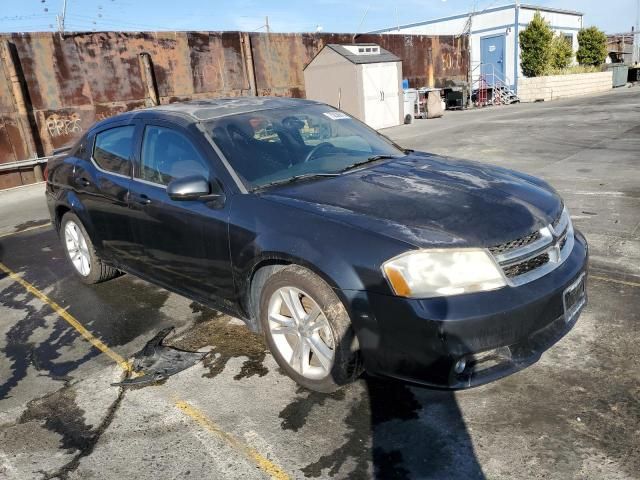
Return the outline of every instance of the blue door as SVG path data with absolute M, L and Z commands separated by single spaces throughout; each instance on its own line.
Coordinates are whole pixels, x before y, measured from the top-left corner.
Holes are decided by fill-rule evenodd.
M 489 85 L 493 85 L 496 76 L 499 79 L 504 80 L 505 64 L 504 66 L 505 50 L 505 45 L 506 39 L 505 34 L 500 34 L 481 38 L 481 60 L 482 64 L 481 71 Z

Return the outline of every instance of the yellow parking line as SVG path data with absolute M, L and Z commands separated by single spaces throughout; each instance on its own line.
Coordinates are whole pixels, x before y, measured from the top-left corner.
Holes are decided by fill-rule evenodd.
M 610 278 L 596 275 L 590 275 L 589 278 L 607 282 L 620 284 L 635 287 L 640 287 L 640 283 L 620 280 Z
M 272 478 L 278 480 L 287 480 L 291 477 L 278 466 L 247 445 L 241 442 L 233 436 L 223 430 L 203 413 L 183 400 L 174 400 L 174 405 L 181 411 L 207 430 L 223 439 L 230 446 L 251 461 Z M 123 370 L 131 373 L 133 367 L 124 358 L 112 350 L 104 343 L 87 330 L 79 321 L 45 294 L 0 262 L 0 270 L 4 272 L 14 281 L 20 285 L 37 298 L 48 305 L 62 318 L 67 322 L 95 347 L 115 361 Z
M 221 437 L 229 444 L 259 466 L 262 470 L 276 480 L 286 480 L 290 478 L 282 469 L 253 449 L 244 444 L 239 442 L 237 439 L 221 429 L 196 408 L 184 401 L 180 400 L 174 403 L 180 410 L 204 428 Z
M 113 360 L 125 371 L 131 371 L 131 365 L 121 356 L 112 350 L 104 343 L 90 332 L 79 322 L 75 318 L 59 305 L 45 294 L 0 262 L 0 269 L 4 272 L 13 280 L 24 288 L 30 293 L 48 305 L 63 319 L 75 329 L 89 342 L 95 347 Z
M 51 226 L 51 222 L 48 222 L 48 223 L 31 227 L 23 229 L 24 230 L 15 231 L 2 234 L 0 234 L 0 238 L 8 237 L 11 236 L 23 233 L 42 228 Z

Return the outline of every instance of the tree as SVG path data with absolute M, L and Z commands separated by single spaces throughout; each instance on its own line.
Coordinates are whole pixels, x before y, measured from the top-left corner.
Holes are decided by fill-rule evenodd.
M 553 37 L 551 44 L 550 67 L 555 70 L 562 70 L 569 67 L 573 59 L 573 47 L 570 39 L 559 33 Z
M 538 10 L 533 19 L 526 28 L 519 33 L 519 37 L 521 52 L 521 67 L 525 76 L 530 77 L 542 76 L 548 68 L 550 62 L 551 52 L 551 45 L 553 37 L 553 32 L 548 24 L 542 17 Z
M 589 65 L 596 66 L 602 64 L 605 60 L 608 52 L 606 45 L 607 38 L 604 32 L 603 32 L 594 26 L 588 28 L 580 30 L 578 33 L 579 48 L 576 55 L 578 62 L 582 65 Z

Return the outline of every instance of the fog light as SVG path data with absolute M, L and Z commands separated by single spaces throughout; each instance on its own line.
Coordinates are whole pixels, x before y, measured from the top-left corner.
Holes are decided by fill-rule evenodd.
M 461 358 L 461 359 L 457 361 L 454 367 L 454 369 L 455 373 L 460 374 L 465 370 L 466 366 L 466 360 L 463 358 Z

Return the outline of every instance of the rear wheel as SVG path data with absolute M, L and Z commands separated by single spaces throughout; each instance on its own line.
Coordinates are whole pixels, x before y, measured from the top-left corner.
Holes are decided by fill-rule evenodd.
M 75 214 L 68 212 L 62 217 L 60 230 L 62 243 L 65 253 L 75 272 L 82 282 L 89 284 L 99 283 L 113 278 L 119 275 L 119 271 L 110 266 L 105 264 L 97 255 L 89 237 L 81 222 Z
M 267 280 L 261 294 L 260 311 L 260 320 L 270 349 L 280 367 L 299 384 L 309 389 L 322 392 L 331 392 L 356 379 L 361 372 L 357 342 L 348 314 L 344 306 L 329 285 L 309 270 L 299 266 L 288 266 L 278 271 Z

